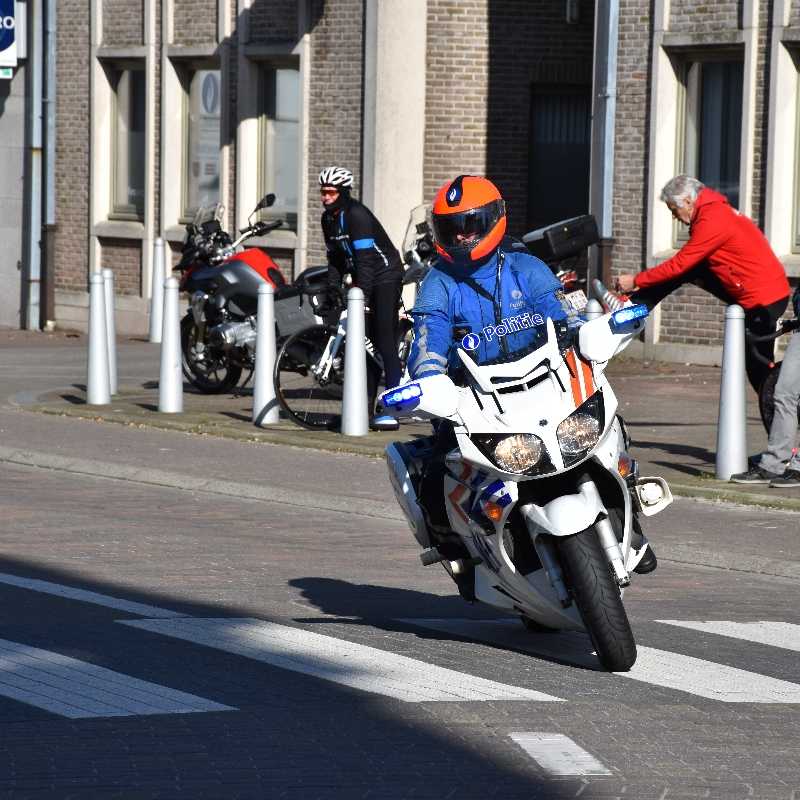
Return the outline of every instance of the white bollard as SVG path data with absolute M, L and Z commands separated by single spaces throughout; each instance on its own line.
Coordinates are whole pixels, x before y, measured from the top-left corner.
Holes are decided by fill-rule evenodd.
M 279 422 L 279 409 L 276 397 L 274 377 L 276 354 L 276 336 L 274 298 L 274 287 L 266 281 L 258 286 L 258 297 L 255 366 L 252 421 L 257 427 Z
M 745 344 L 744 310 L 738 305 L 731 305 L 726 309 L 723 348 L 722 368 L 717 436 L 716 477 L 721 480 L 729 480 L 731 475 L 744 472 L 748 469 L 746 433 Z
M 584 315 L 587 321 L 598 318 L 605 313 L 602 306 L 598 300 L 593 298 L 588 300 L 584 309 Z
M 151 295 L 149 341 L 153 343 L 160 343 L 162 335 L 163 316 L 165 268 L 166 259 L 165 242 L 159 236 L 154 243 L 151 282 Z
M 161 339 L 161 351 L 158 411 L 165 413 L 181 413 L 183 409 L 183 385 L 178 294 L 179 290 L 178 280 L 174 277 L 169 277 L 164 282 L 164 295 L 163 325 Z
M 364 295 L 361 289 L 355 287 L 348 290 L 347 298 L 347 329 L 345 349 L 345 362 L 341 433 L 350 436 L 364 436 L 368 434 L 369 426 L 367 403 L 367 389 L 364 300 Z
M 94 405 L 105 405 L 110 403 L 109 365 L 108 360 L 108 344 L 106 328 L 106 308 L 103 275 L 99 272 L 90 274 L 88 350 L 87 404 Z
M 109 385 L 109 390 L 112 397 L 118 393 L 118 381 L 116 339 L 114 273 L 110 268 L 104 268 L 102 272 L 104 291 L 104 299 L 106 322 L 106 329 L 108 353 Z

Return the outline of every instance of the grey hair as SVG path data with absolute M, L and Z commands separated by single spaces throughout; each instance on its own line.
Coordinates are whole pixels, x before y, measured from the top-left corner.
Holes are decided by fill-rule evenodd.
M 691 176 L 682 174 L 674 177 L 665 184 L 661 191 L 660 198 L 662 202 L 680 205 L 683 200 L 687 198 L 694 201 L 700 191 L 705 186 L 702 182 Z

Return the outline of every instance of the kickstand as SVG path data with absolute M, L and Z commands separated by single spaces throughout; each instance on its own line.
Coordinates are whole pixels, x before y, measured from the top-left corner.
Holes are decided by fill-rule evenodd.
M 254 370 L 250 370 L 245 380 L 242 384 L 235 387 L 233 393 L 233 397 L 238 398 L 244 395 L 244 390 L 252 378 L 254 374 Z

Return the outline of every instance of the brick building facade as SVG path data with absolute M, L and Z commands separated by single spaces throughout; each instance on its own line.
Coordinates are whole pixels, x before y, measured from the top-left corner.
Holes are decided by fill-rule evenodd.
M 558 210 L 589 211 L 589 191 L 590 126 L 599 124 L 597 97 L 605 92 L 614 99 L 610 258 L 605 263 L 605 277 L 657 264 L 681 245 L 680 234 L 656 197 L 665 180 L 681 171 L 697 172 L 709 183 L 734 192 L 740 209 L 764 228 L 792 277 L 800 272 L 800 229 L 795 175 L 798 133 L 796 48 L 800 52 L 800 0 L 719 0 L 617 0 L 616 77 L 612 92 L 599 82 L 595 3 L 589 0 L 284 0 L 91 0 L 58 3 L 56 323 L 85 328 L 88 272 L 108 265 L 115 270 L 121 331 L 146 331 L 153 240 L 162 235 L 177 249 L 195 185 L 188 173 L 211 169 L 229 228 L 241 226 L 270 179 L 284 187 L 292 224 L 261 241 L 288 275 L 324 259 L 315 176 L 325 163 L 344 163 L 356 173 L 356 189 L 386 222 L 398 244 L 410 207 L 429 200 L 441 182 L 461 172 L 485 173 L 497 182 L 508 201 L 511 233 L 520 234 Z M 641 349 L 650 356 L 709 362 L 719 358 L 722 306 L 692 287 L 670 297 L 655 315 Z M 219 81 L 219 155 L 208 156 L 207 126 L 194 137 L 188 122 L 212 72 Z M 386 42 L 399 18 L 390 16 L 398 7 L 417 35 L 407 38 L 408 58 L 379 59 L 374 42 Z M 384 153 L 394 125 L 408 141 L 419 135 L 419 158 L 398 153 L 395 164 Z M 421 99 L 418 113 L 391 104 L 409 84 Z M 289 154 L 291 170 L 270 163 L 270 153 Z M 143 161 L 140 185 L 135 177 L 137 153 Z M 211 162 L 191 162 L 194 147 Z M 128 180 L 128 196 L 119 195 L 121 179 Z M 394 198 L 385 184 L 402 184 Z M 740 130 L 723 123 L 737 116 Z M 564 180 L 547 171 L 557 164 Z M 120 141 L 132 150 L 119 155 Z

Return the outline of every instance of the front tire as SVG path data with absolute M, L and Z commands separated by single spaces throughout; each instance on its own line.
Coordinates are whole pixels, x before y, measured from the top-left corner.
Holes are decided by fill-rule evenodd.
M 218 394 L 232 390 L 238 383 L 242 373 L 242 368 L 231 363 L 226 356 L 213 352 L 208 346 L 207 333 L 201 337 L 191 312 L 181 320 L 181 335 L 182 369 L 185 378 L 203 394 Z
M 575 535 L 557 539 L 557 545 L 567 580 L 567 585 L 573 596 L 601 663 L 606 670 L 614 672 L 624 672 L 630 670 L 636 660 L 637 652 L 634 637 L 622 602 L 621 595 L 593 526 Z

